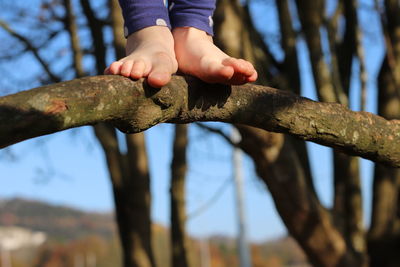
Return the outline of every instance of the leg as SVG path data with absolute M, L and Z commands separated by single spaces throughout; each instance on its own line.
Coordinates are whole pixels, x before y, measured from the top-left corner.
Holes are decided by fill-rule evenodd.
M 237 84 L 242 84 L 255 81 L 257 78 L 257 73 L 252 64 L 242 59 L 233 58 L 227 55 L 214 45 L 211 35 L 213 34 L 212 27 L 213 26 L 212 15 L 215 8 L 215 0 L 173 0 L 170 4 L 170 16 L 175 44 L 175 52 L 179 67 L 182 72 L 195 76 L 207 82 L 214 83 Z
M 163 0 L 120 0 L 120 4 L 122 9 L 125 22 L 125 34 L 127 38 L 126 52 L 127 56 L 113 63 L 105 70 L 105 74 L 118 74 L 136 79 L 147 77 L 150 85 L 154 87 L 160 87 L 169 82 L 172 74 L 176 72 L 177 68 L 177 62 L 175 58 L 174 47 L 174 41 L 170 29 L 170 25 L 167 8 L 164 5 Z

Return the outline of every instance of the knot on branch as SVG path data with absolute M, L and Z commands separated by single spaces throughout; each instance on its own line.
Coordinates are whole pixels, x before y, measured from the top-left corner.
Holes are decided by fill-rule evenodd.
M 180 111 L 184 101 L 184 97 L 181 96 L 186 93 L 186 86 L 179 79 L 161 88 L 155 88 L 150 86 L 145 80 L 135 83 L 135 89 L 139 92 L 138 97 L 134 99 L 134 103 L 130 105 L 126 115 L 110 121 L 114 127 L 125 133 L 137 133 L 148 129 L 157 124 L 165 122 L 177 116 Z

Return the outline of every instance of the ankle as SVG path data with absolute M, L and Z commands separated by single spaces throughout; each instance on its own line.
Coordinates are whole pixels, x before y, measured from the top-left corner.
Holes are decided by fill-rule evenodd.
M 179 40 L 180 41 L 194 40 L 198 39 L 202 40 L 207 39 L 211 41 L 212 41 L 212 37 L 205 32 L 205 31 L 192 27 L 177 27 L 172 30 L 172 34 L 174 38 L 175 41 Z
M 150 45 L 156 43 L 166 47 L 168 49 L 173 48 L 174 44 L 174 39 L 171 32 L 169 28 L 164 26 L 151 26 L 142 29 L 129 35 L 127 39 L 126 48 L 126 54 L 130 54 L 140 46 L 145 45 Z

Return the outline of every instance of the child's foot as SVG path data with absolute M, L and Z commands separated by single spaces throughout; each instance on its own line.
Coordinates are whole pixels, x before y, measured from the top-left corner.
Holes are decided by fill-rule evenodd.
M 195 76 L 208 83 L 221 83 L 234 85 L 238 85 L 250 82 L 254 82 L 257 78 L 257 73 L 253 66 L 250 62 L 240 59 L 232 58 L 223 52 L 213 44 L 212 37 L 206 34 L 205 32 L 195 28 L 189 27 L 179 27 L 172 30 L 175 46 L 175 52 L 180 71 Z
M 151 26 L 138 31 L 130 35 L 127 40 L 126 51 L 127 57 L 121 59 L 113 63 L 105 70 L 105 74 L 118 74 L 135 79 L 139 79 L 146 76 L 149 85 L 158 88 L 163 86 L 169 82 L 171 78 L 171 75 L 177 71 L 177 62 L 175 58 L 173 37 L 170 30 L 166 27 L 162 26 Z

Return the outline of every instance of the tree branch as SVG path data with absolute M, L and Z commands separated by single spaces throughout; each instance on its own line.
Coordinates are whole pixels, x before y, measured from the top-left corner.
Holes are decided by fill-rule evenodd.
M 103 122 L 108 122 L 127 133 L 141 132 L 157 124 L 165 122 L 178 123 L 187 123 L 197 121 L 217 121 L 249 125 L 270 131 L 290 134 L 299 138 L 335 148 L 350 154 L 359 156 L 394 167 L 400 167 L 400 120 L 390 120 L 365 112 L 354 112 L 339 104 L 315 102 L 288 92 L 251 84 L 240 86 L 230 86 L 206 84 L 193 78 L 175 76 L 169 84 L 161 89 L 150 88 L 142 79 L 136 82 L 120 76 L 94 76 L 41 87 L 0 98 L 0 148 L 31 138 L 75 127 Z
M 39 52 L 37 48 L 33 46 L 33 45 L 28 39 L 11 29 L 4 21 L 0 20 L 0 27 L 2 28 L 12 36 L 16 38 L 25 44 L 27 50 L 32 51 L 33 55 L 38 61 L 52 81 L 57 82 L 61 81 L 61 79 L 50 70 L 49 66 L 39 54 Z

